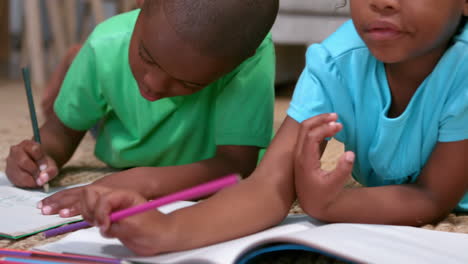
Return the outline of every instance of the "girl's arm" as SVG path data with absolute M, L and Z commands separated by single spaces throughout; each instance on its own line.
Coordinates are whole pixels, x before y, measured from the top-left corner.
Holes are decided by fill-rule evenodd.
M 261 162 L 252 175 L 238 184 L 228 188 L 193 206 L 182 209 L 165 216 L 154 213 L 144 215 L 114 224 L 102 230 L 105 235 L 119 238 L 125 245 L 139 254 L 147 255 L 169 251 L 189 249 L 243 236 L 259 231 L 279 223 L 287 215 L 295 197 L 293 177 L 293 156 L 299 125 L 296 121 L 288 117 L 283 123 Z M 115 196 L 115 192 L 104 194 L 99 199 L 94 196 L 82 199 L 82 201 L 91 201 L 84 209 L 89 221 L 103 223 L 98 220 L 107 217 L 104 210 L 99 210 L 95 208 L 120 208 L 127 203 L 135 200 L 129 195 Z M 318 122 L 325 124 L 329 121 L 329 117 L 325 115 L 317 118 Z M 141 236 L 131 236 L 135 233 L 143 234 Z M 93 195 L 92 191 L 87 195 Z
M 446 216 L 458 203 L 468 189 L 468 140 L 437 144 L 430 158 L 423 169 L 416 183 L 412 184 L 384 186 L 380 187 L 366 187 L 350 189 L 344 189 L 343 185 L 351 170 L 336 170 L 332 172 L 326 172 L 313 168 L 318 164 L 317 155 L 317 144 L 311 137 L 305 137 L 297 144 L 304 147 L 298 150 L 301 154 L 297 154 L 295 182 L 299 199 L 304 210 L 313 217 L 330 222 L 349 222 L 387 224 L 413 225 L 418 226 L 439 220 Z M 342 158 L 339 164 L 346 164 L 346 158 Z M 347 153 L 343 156 L 349 155 L 352 159 L 353 153 Z

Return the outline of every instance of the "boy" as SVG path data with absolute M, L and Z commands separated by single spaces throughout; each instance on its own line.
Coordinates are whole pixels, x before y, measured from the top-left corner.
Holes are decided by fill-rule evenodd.
M 266 36 L 276 17 L 278 1 L 251 0 L 203 1 L 180 0 L 172 1 L 153 0 L 145 2 L 141 9 L 114 17 L 98 26 L 81 49 L 70 68 L 54 106 L 55 114 L 41 127 L 42 145 L 26 140 L 13 147 L 7 160 L 6 174 L 15 185 L 23 187 L 36 187 L 42 185 L 57 175 L 59 168 L 68 161 L 87 130 L 100 121 L 100 126 L 96 141 L 95 155 L 110 166 L 127 170 L 103 178 L 95 183 L 113 188 L 123 188 L 135 191 L 150 199 L 233 172 L 249 175 L 256 165 L 259 148 L 267 147 L 271 136 L 273 107 L 274 53 L 271 37 Z M 74 215 L 79 213 L 78 198 L 81 187 L 57 193 L 41 202 L 39 206 L 44 214 Z

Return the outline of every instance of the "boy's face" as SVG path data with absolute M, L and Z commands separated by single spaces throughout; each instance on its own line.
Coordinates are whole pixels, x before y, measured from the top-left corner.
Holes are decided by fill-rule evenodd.
M 354 23 L 359 34 L 376 58 L 386 63 L 391 63 L 402 62 L 417 57 L 432 53 L 437 54 L 442 54 L 447 46 L 451 38 L 455 33 L 459 24 L 462 14 L 468 15 L 468 0 L 351 0 L 351 14 Z
M 192 94 L 202 89 L 220 77 L 233 69 L 236 65 L 227 61 L 200 55 L 188 43 L 183 41 L 172 29 L 168 23 L 163 12 L 159 12 L 151 17 L 141 12 L 135 26 L 130 45 L 129 52 L 129 62 L 134 77 L 138 84 L 141 95 L 146 99 L 150 101 L 154 101 L 162 98 Z

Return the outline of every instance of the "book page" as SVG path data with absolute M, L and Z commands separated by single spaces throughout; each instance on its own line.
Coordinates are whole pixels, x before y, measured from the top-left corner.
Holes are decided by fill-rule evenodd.
M 80 217 L 62 218 L 57 215 L 42 215 L 40 210 L 36 206 L 39 201 L 52 194 L 53 193 L 44 193 L 41 189 L 33 190 L 23 189 L 15 187 L 11 184 L 4 173 L 0 171 L 0 209 L 1 215 L 0 236 L 11 238 L 17 238 L 42 231 L 43 230 L 67 223 L 79 220 L 82 218 Z M 57 189 L 51 191 L 57 191 Z
M 158 255 L 153 257 L 137 257 L 116 239 L 108 239 L 101 237 L 97 228 L 92 228 L 75 232 L 56 242 L 41 246 L 35 249 L 61 253 L 65 252 L 107 257 L 113 257 L 150 263 L 200 263 L 233 263 L 237 258 L 248 250 L 262 244 L 263 241 L 291 233 L 301 232 L 323 224 L 319 222 L 303 215 L 291 215 L 279 226 L 248 236 L 225 242 L 191 250 Z
M 214 263 L 225 264 L 234 263 L 247 253 L 273 243 L 291 243 L 307 246 L 314 250 L 354 262 L 367 263 L 468 263 L 468 252 L 465 248 L 468 244 L 468 235 L 428 230 L 413 227 L 384 225 L 350 224 L 325 224 L 304 216 L 291 215 L 280 225 L 252 235 L 213 245 L 196 249 L 160 255 L 152 257 L 136 257 L 116 239 L 105 239 L 100 236 L 97 228 L 78 231 L 56 242 L 36 248 L 44 251 L 76 253 L 99 256 L 116 257 L 148 263 L 172 263 L 176 264 L 189 263 Z
M 309 246 L 322 252 L 326 252 L 339 257 L 352 261 L 362 263 L 459 263 L 468 263 L 468 253 L 467 249 L 468 241 L 468 234 L 463 234 L 429 230 L 414 227 L 404 226 L 357 224 L 342 224 L 330 224 L 294 234 L 287 234 L 281 238 L 273 239 L 276 240 Z

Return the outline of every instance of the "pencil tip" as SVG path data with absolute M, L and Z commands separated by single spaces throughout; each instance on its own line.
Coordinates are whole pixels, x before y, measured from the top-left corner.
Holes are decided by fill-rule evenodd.
M 50 187 L 48 183 L 47 183 L 43 185 L 43 188 L 45 193 L 49 193 L 49 191 Z

